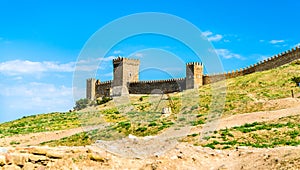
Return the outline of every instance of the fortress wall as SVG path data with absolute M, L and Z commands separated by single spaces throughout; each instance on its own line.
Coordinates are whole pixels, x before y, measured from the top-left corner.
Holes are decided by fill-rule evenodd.
M 185 79 L 183 78 L 180 79 L 176 79 L 149 81 L 145 81 L 133 82 L 129 83 L 129 93 L 132 94 L 150 94 L 154 92 L 157 88 L 165 93 L 169 93 L 181 91 L 185 89 Z M 156 93 L 158 92 L 157 90 Z
M 299 46 L 295 48 L 287 51 L 264 60 L 257 63 L 248 67 L 238 70 L 225 73 L 216 74 L 210 75 L 203 75 L 202 79 L 203 81 L 203 85 L 227 79 L 245 75 L 250 74 L 256 72 L 263 71 L 275 68 L 291 62 L 295 60 L 300 59 L 300 51 Z M 180 79 L 159 80 L 149 81 L 142 81 L 130 82 L 126 79 L 128 83 L 129 93 L 134 94 L 151 94 L 155 89 L 159 89 L 165 93 L 178 92 L 186 89 L 186 81 L 185 77 Z M 93 93 L 93 89 L 95 89 L 96 97 L 110 96 L 110 92 L 112 87 L 112 81 L 102 82 L 90 79 L 87 79 L 87 98 L 92 97 Z M 117 62 L 125 61 L 130 64 L 134 64 L 136 65 L 138 61 L 127 59 L 118 58 L 114 60 L 114 64 L 118 64 Z M 95 83 L 95 88 L 91 85 Z
M 112 85 L 112 81 L 100 82 L 97 79 L 96 86 L 96 98 L 106 96 L 104 97 L 108 97 L 110 96 L 110 92 Z
M 249 74 L 256 72 L 264 71 L 267 70 L 275 68 L 289 63 L 295 60 L 300 59 L 300 51 L 299 47 L 295 47 L 297 48 L 292 49 L 264 60 L 257 63 L 248 67 L 238 70 L 226 73 L 215 74 L 211 75 L 204 75 L 203 78 L 203 85 L 208 84 L 222 80 L 232 78 Z

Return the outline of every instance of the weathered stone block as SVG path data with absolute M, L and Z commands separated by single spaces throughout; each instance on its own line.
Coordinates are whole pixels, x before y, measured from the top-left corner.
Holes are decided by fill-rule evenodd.
M 6 163 L 6 157 L 4 155 L 0 155 L 0 166 L 4 166 Z
M 89 155 L 90 160 L 96 161 L 99 162 L 104 162 L 102 163 L 106 162 L 106 159 L 102 157 L 99 155 L 92 153 L 90 154 Z
M 50 159 L 45 156 L 31 155 L 29 157 L 29 161 L 34 162 L 39 162 L 48 160 Z
M 28 162 L 28 157 L 30 157 L 26 154 L 19 154 L 15 153 L 10 155 L 11 161 L 12 163 L 17 165 L 22 166 L 27 162 Z
M 46 155 L 47 154 L 47 150 L 43 148 L 35 148 L 31 150 L 31 153 L 37 155 Z
M 21 168 L 19 166 L 15 165 L 11 164 L 13 165 L 5 165 L 3 168 L 3 170 L 21 170 Z
M 36 168 L 37 166 L 35 164 L 28 162 L 24 164 L 23 169 L 24 170 L 32 170 Z
M 47 157 L 55 159 L 59 159 L 63 158 L 65 153 L 57 151 L 51 151 L 49 150 L 46 155 Z

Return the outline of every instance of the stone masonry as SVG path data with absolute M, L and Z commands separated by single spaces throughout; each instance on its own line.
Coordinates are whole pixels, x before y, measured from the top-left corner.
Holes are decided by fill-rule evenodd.
M 136 59 L 123 58 L 119 57 L 113 60 L 113 81 L 102 82 L 93 78 L 87 79 L 86 90 L 86 98 L 93 100 L 99 97 L 119 96 L 131 94 L 140 94 L 163 93 L 169 93 L 182 91 L 188 89 L 193 89 L 198 88 L 203 85 L 213 83 L 218 81 L 236 77 L 245 75 L 260 71 L 263 71 L 275 68 L 291 62 L 295 60 L 300 59 L 300 51 L 299 47 L 297 47 L 267 59 L 245 68 L 238 70 L 226 73 L 222 73 L 210 75 L 203 75 L 203 64 L 198 62 L 186 63 L 186 77 L 184 78 L 164 80 L 146 81 L 139 81 L 139 69 L 140 61 Z

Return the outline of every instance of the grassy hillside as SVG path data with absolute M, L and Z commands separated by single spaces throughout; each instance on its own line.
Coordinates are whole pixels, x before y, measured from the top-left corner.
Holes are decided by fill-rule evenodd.
M 42 114 L 29 116 L 16 120 L 0 124 L 0 138 L 2 138 L 6 136 L 10 136 L 18 134 L 25 134 L 38 132 L 51 131 L 67 129 L 78 127 L 80 126 L 80 123 L 78 119 L 78 115 L 74 112 L 67 112 L 65 113 L 56 113 Z
M 205 85 L 199 89 L 196 94 L 194 91 L 188 91 L 161 96 L 145 95 L 132 95 L 129 103 L 123 105 L 115 106 L 113 101 L 100 106 L 96 109 L 87 109 L 78 112 L 64 113 L 52 113 L 26 117 L 15 121 L 0 124 L 0 133 L 1 137 L 20 134 L 67 129 L 78 127 L 81 125 L 94 125 L 105 122 L 109 123 L 105 129 L 81 133 L 56 141 L 51 141 L 43 144 L 54 145 L 83 145 L 93 143 L 96 139 L 111 140 L 121 138 L 131 134 L 139 136 L 155 135 L 172 126 L 179 128 L 186 125 L 196 126 L 200 126 L 205 123 L 208 118 L 208 114 L 212 107 L 212 90 L 211 85 Z M 300 77 L 300 62 L 298 61 L 269 71 L 259 72 L 244 76 L 226 80 L 226 98 L 222 116 L 227 116 L 258 111 L 276 110 L 284 108 L 289 106 L 269 102 L 270 101 L 291 96 L 291 89 L 296 94 L 300 93 L 300 88 L 292 81 L 293 77 Z M 227 147 L 233 147 L 237 144 L 243 144 L 243 141 L 236 141 L 235 135 L 231 140 L 226 134 L 226 141 L 207 139 L 207 143 L 196 143 L 193 139 L 194 134 L 186 140 L 201 145 L 213 146 L 217 148 Z M 218 133 L 223 138 L 222 133 L 229 133 L 234 135 L 241 132 L 234 128 L 224 131 L 215 132 L 218 139 Z M 167 117 L 162 116 L 160 112 L 165 107 L 171 107 L 173 114 Z M 266 143 L 262 146 L 275 146 L 276 144 Z M 291 128 L 299 127 L 297 124 Z M 260 124 L 252 126 L 264 126 Z M 255 142 L 248 144 L 253 146 Z M 234 143 L 228 144 L 229 140 Z M 126 113 L 121 111 L 127 109 Z M 285 127 L 290 125 L 281 125 Z M 265 133 L 269 133 L 268 129 Z
M 245 146 L 263 148 L 272 148 L 278 146 L 284 146 L 286 145 L 295 146 L 300 144 L 300 114 L 295 116 L 290 116 L 278 119 L 274 121 L 262 122 L 255 122 L 250 124 L 246 124 L 242 126 L 239 126 L 228 129 L 224 129 L 214 132 L 214 135 L 208 137 L 203 141 L 199 141 L 199 137 L 198 134 L 191 134 L 182 141 L 193 143 L 195 145 L 200 145 L 213 148 L 214 149 L 223 149 L 234 148 L 237 146 Z
M 282 98 L 291 97 L 291 89 L 296 94 L 300 92 L 300 88 L 296 87 L 296 83 L 291 80 L 294 77 L 300 77 L 300 62 L 298 61 L 293 62 L 293 63 L 274 69 L 262 72 L 259 72 L 236 78 L 230 79 L 226 81 L 226 99 L 224 111 L 223 115 L 228 115 L 245 113 L 249 113 L 257 111 L 277 110 L 283 107 L 280 105 L 269 105 L 268 101 Z M 209 110 L 210 92 L 209 94 L 210 85 L 205 86 L 199 90 L 200 94 L 200 112 L 206 112 Z
M 171 97 L 163 97 L 139 96 L 141 97 L 133 96 L 130 98 L 131 104 L 136 112 L 129 112 L 122 114 L 116 108 L 99 111 L 98 116 L 101 115 L 101 119 L 112 124 L 104 130 L 99 131 L 95 130 L 89 133 L 82 133 L 57 141 L 52 141 L 45 143 L 52 146 L 59 145 L 80 145 L 94 142 L 96 139 L 111 140 L 127 136 L 129 134 L 133 134 L 137 136 L 141 136 L 154 135 L 175 124 L 179 127 L 183 124 L 185 125 L 200 126 L 205 123 L 211 106 L 211 86 L 207 85 L 199 88 L 199 97 L 195 96 L 188 91 L 181 93 L 176 93 L 169 96 Z M 291 89 L 296 94 L 300 92 L 300 89 L 291 79 L 300 75 L 300 66 L 299 62 L 295 62 L 272 70 L 252 74 L 245 76 L 226 80 L 226 98 L 223 116 L 259 111 L 275 110 L 285 108 L 286 105 L 270 104 L 270 100 L 274 100 L 291 96 Z M 171 117 L 162 118 L 160 112 L 161 108 L 167 106 L 171 106 L 174 113 Z M 242 144 L 234 138 L 227 141 L 218 141 L 220 146 L 219 142 L 226 142 L 221 146 L 227 148 Z M 87 121 L 86 117 L 89 117 L 92 121 L 97 118 L 90 116 L 93 112 L 88 112 L 80 115 L 89 115 L 84 117 L 85 122 Z M 264 144 L 259 141 L 262 145 L 257 145 L 257 143 L 248 143 L 248 145 L 265 146 L 274 146 L 277 144 Z M 200 144 L 189 138 L 198 136 L 194 134 L 188 137 L 187 141 L 191 141 L 195 144 Z M 209 146 L 216 145 L 209 140 L 205 144 L 203 143 L 200 145 Z M 222 134 L 223 130 L 215 134 Z M 282 125 L 283 128 L 290 125 Z M 293 128 L 298 126 L 294 125 Z

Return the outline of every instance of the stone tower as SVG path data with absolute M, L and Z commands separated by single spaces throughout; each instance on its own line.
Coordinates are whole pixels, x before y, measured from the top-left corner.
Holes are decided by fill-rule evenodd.
M 193 62 L 191 63 L 187 63 L 186 66 L 186 89 L 194 89 L 198 88 L 203 85 L 203 67 L 202 63 L 197 62 Z
M 131 82 L 137 82 L 139 79 L 139 71 L 140 61 L 136 59 L 132 59 L 117 57 L 119 58 L 114 59 L 113 62 L 113 91 L 112 89 L 113 96 L 120 96 L 128 94 L 128 83 Z
M 86 86 L 86 98 L 92 100 L 96 99 L 95 98 L 96 92 L 96 80 L 93 78 L 89 78 L 91 79 L 87 79 Z

